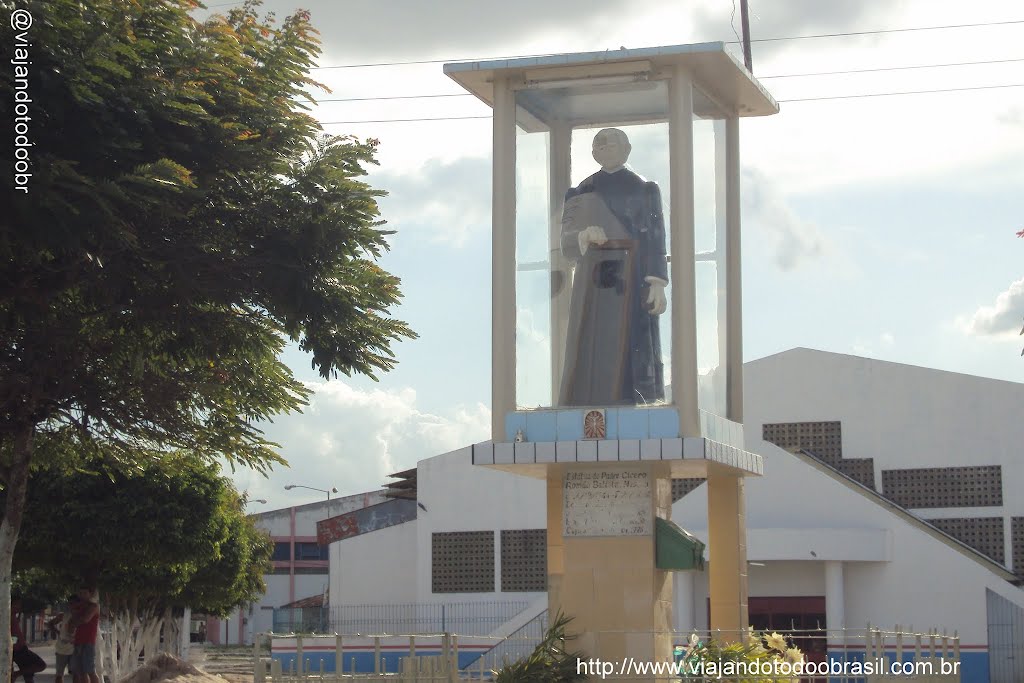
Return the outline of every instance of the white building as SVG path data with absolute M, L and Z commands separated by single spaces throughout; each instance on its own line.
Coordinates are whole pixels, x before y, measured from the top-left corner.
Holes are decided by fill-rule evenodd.
M 263 576 L 268 589 L 259 601 L 242 607 L 224 619 L 207 618 L 207 641 L 216 644 L 251 644 L 255 633 L 271 632 L 274 628 L 274 610 L 305 600 L 324 605 L 328 584 L 328 571 L 327 548 L 317 543 L 317 524 L 331 516 L 338 515 L 382 502 L 386 491 L 381 490 L 254 514 L 257 528 L 265 529 L 275 543 L 271 573 Z
M 750 604 L 750 619 L 755 628 L 862 628 L 869 624 L 947 628 L 960 634 L 964 682 L 1018 683 L 1024 679 L 1024 594 L 1012 568 L 1024 573 L 1024 502 L 1015 492 L 1024 481 L 1024 423 L 1016 414 L 1024 403 L 1024 385 L 804 349 L 796 349 L 745 364 L 745 448 L 764 456 L 765 476 L 746 483 Z M 362 614 L 363 619 L 434 618 L 445 604 L 450 631 L 472 628 L 464 603 L 479 603 L 478 615 L 492 616 L 476 632 L 512 631 L 546 608 L 545 483 L 472 465 L 470 447 L 419 462 L 415 474 L 416 514 L 330 544 L 330 604 L 336 614 Z M 679 629 L 707 628 L 707 584 L 704 572 L 676 573 L 675 614 Z M 707 541 L 707 500 L 701 482 L 678 480 L 672 520 Z M 366 604 L 393 606 L 367 612 Z

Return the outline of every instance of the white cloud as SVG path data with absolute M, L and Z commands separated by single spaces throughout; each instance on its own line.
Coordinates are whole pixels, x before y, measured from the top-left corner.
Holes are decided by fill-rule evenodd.
M 448 163 L 433 158 L 411 172 L 377 172 L 370 178 L 372 184 L 388 192 L 390 196 L 380 199 L 381 210 L 391 229 L 402 230 L 405 234 L 410 228 L 428 236 L 431 241 L 458 247 L 464 246 L 474 230 L 485 234 L 490 229 L 490 163 L 488 159 L 464 158 Z
M 758 170 L 748 168 L 743 171 L 742 186 L 746 228 L 746 234 L 759 232 L 769 240 L 774 262 L 782 271 L 790 271 L 825 255 L 829 249 L 829 243 L 816 224 L 802 218 L 791 208 L 768 175 Z
M 428 413 L 418 409 L 416 392 L 410 388 L 362 390 L 336 380 L 306 384 L 316 392 L 305 412 L 284 417 L 265 427 L 268 438 L 283 445 L 281 453 L 290 464 L 289 468 L 278 468 L 265 479 L 249 471 L 239 471 L 234 477 L 238 488 L 249 490 L 251 498 L 267 498 L 272 506 L 286 506 L 319 499 L 315 492 L 296 490 L 285 494 L 282 486 L 292 483 L 324 488 L 337 487 L 341 496 L 379 489 L 389 474 L 413 467 L 420 460 L 488 439 L 490 427 L 490 410 L 482 404 L 455 407 L 450 413 L 442 415 Z
M 981 306 L 969 317 L 960 317 L 957 321 L 958 326 L 966 334 L 980 337 L 1013 338 L 1018 336 L 1022 318 L 1024 318 L 1024 278 L 1012 283 L 1008 289 L 997 295 L 994 304 Z

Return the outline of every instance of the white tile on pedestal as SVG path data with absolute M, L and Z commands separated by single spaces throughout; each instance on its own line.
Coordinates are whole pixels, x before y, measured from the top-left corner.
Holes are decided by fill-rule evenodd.
M 640 441 L 640 452 L 641 460 L 660 460 L 662 456 L 661 449 L 661 439 L 645 439 Z
M 680 438 L 662 438 L 662 459 L 681 459 L 683 456 L 683 440 Z
M 556 458 L 557 462 L 576 462 L 576 441 L 558 441 L 556 444 Z
M 640 444 L 639 440 L 633 439 L 624 439 L 619 441 L 619 459 L 623 461 L 640 459 Z
M 597 442 L 598 446 L 598 461 L 619 461 L 619 442 L 616 440 L 603 440 Z
M 555 443 L 551 442 L 543 442 L 535 444 L 535 458 L 537 463 L 552 463 L 556 462 L 556 454 Z
M 703 459 L 706 457 L 705 442 L 704 438 L 694 437 L 684 438 L 683 451 L 683 457 L 686 459 Z
M 514 449 L 515 463 L 520 464 L 531 464 L 535 462 L 535 444 L 531 442 L 514 443 Z
M 514 443 L 496 443 L 494 446 L 494 464 L 514 464 Z
M 588 440 L 584 440 L 580 441 L 577 441 L 577 460 L 581 462 L 596 462 L 598 450 L 596 441 Z

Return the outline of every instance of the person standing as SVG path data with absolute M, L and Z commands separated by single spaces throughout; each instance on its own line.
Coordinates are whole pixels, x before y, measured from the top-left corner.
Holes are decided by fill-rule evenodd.
M 95 660 L 96 654 L 96 644 L 99 622 L 99 615 L 98 594 L 95 588 L 89 587 L 83 587 L 78 592 L 78 596 L 81 601 L 79 608 L 72 614 L 71 625 L 74 629 L 73 643 L 74 647 L 69 667 L 72 674 L 74 683 L 99 683 L 99 678 L 96 672 Z
M 13 645 L 13 662 L 19 669 L 12 674 L 12 682 L 19 676 L 23 676 L 26 683 L 33 683 L 35 674 L 43 671 L 47 666 L 40 656 L 29 649 L 21 624 L 22 603 L 18 597 L 11 601 L 11 616 L 10 633 L 15 641 Z
M 72 617 L 77 609 L 81 608 L 81 602 L 76 594 L 69 599 L 68 612 L 59 615 L 48 623 L 56 630 L 54 645 L 56 659 L 55 668 L 54 683 L 63 683 L 65 671 L 69 670 L 69 663 L 74 650 L 74 640 L 75 630 L 71 623 Z

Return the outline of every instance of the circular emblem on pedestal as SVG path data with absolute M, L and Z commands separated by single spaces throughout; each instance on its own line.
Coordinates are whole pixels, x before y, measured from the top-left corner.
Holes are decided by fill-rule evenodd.
M 585 415 L 583 429 L 584 437 L 588 439 L 603 439 L 606 435 L 606 424 L 605 415 L 603 410 L 590 410 Z

